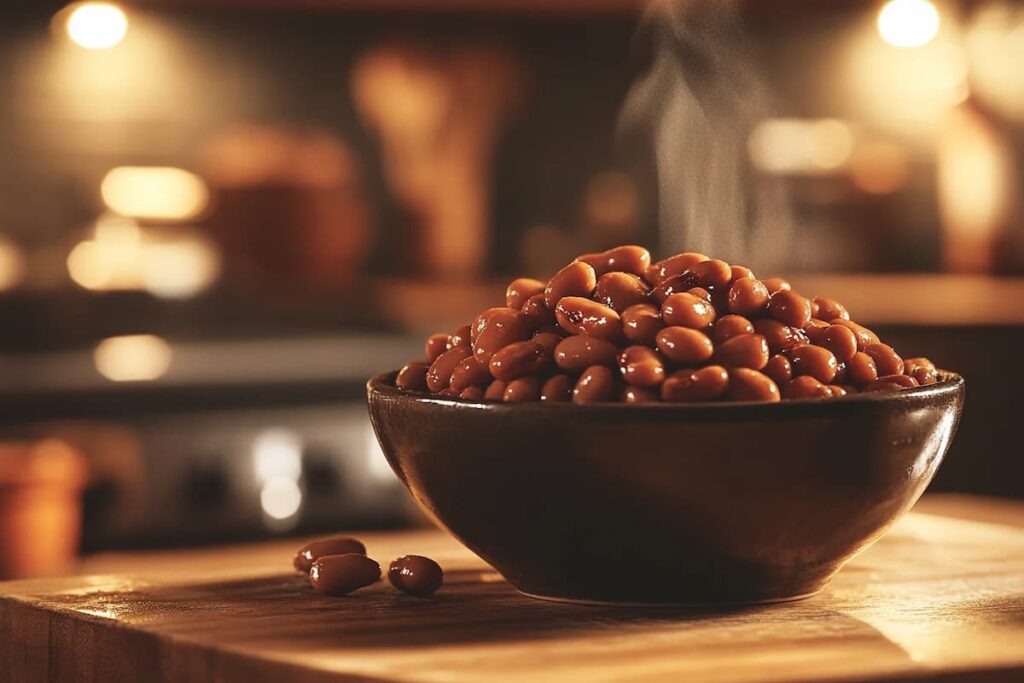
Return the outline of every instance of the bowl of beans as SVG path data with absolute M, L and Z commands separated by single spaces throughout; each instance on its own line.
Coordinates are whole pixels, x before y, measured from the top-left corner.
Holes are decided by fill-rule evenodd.
M 549 599 L 626 604 L 722 604 L 786 600 L 817 593 L 847 560 L 875 540 L 918 500 L 940 464 L 956 431 L 965 393 L 963 378 L 919 357 L 903 357 L 832 298 L 801 296 L 783 278 L 759 278 L 748 268 L 687 251 L 654 263 L 643 247 L 625 246 L 577 258 L 545 282 L 520 277 L 509 285 L 504 305 L 485 310 L 466 326 L 428 338 L 423 358 L 369 380 L 369 411 L 379 442 L 394 471 L 429 514 L 526 594 Z

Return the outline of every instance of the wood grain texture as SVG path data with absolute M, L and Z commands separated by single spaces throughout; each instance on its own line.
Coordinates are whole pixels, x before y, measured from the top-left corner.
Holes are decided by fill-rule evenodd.
M 0 583 L 0 681 L 277 681 L 648 681 L 681 680 L 738 681 L 815 680 L 1024 680 L 1024 506 L 961 497 L 926 501 L 922 507 L 940 514 L 911 513 L 880 542 L 849 564 L 823 593 L 806 601 L 723 611 L 594 607 L 543 602 L 523 597 L 461 546 L 435 531 L 364 535 L 370 555 L 385 563 L 399 554 L 415 553 L 435 556 L 447 570 L 445 588 L 433 599 L 415 599 L 380 584 L 345 598 L 326 598 L 313 593 L 303 578 L 289 571 L 294 541 L 215 550 L 98 557 L 88 561 L 80 577 Z M 1008 523 L 971 522 L 972 512 L 1001 510 Z

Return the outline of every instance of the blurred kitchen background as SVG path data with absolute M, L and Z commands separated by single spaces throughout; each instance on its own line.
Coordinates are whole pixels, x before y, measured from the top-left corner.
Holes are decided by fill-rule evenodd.
M 902 352 L 929 357 L 969 378 L 964 424 L 934 488 L 1024 497 L 1024 457 L 1017 418 L 1024 379 L 1024 1 L 712 1 L 646 4 L 637 0 L 220 0 L 14 4 L 0 9 L 0 547 L 2 574 L 49 571 L 61 556 L 106 549 L 195 544 L 344 528 L 397 526 L 419 520 L 378 452 L 364 409 L 364 380 L 419 354 L 425 333 L 455 327 L 497 300 L 514 274 L 545 276 L 578 253 L 626 242 L 646 244 L 659 254 L 694 248 L 790 277 L 801 292 L 834 295 Z

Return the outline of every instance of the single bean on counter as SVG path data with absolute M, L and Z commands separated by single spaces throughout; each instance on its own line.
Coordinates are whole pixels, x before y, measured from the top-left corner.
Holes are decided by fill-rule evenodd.
M 366 549 L 363 543 L 357 539 L 345 536 L 339 536 L 314 540 L 301 547 L 296 553 L 293 559 L 293 565 L 298 572 L 308 573 L 316 560 L 324 555 L 357 554 L 366 555 Z
M 396 588 L 408 594 L 419 597 L 425 597 L 433 594 L 440 588 L 443 582 L 443 572 L 440 566 L 433 560 L 424 556 L 412 555 L 405 555 L 394 560 L 389 566 L 388 577 L 391 584 Z
M 363 587 L 373 584 L 380 579 L 381 571 L 378 563 L 362 554 L 348 553 L 348 554 L 323 555 L 313 562 L 309 572 L 309 580 L 314 589 L 323 594 L 334 596 L 345 595 Z
M 759 277 L 749 268 L 694 252 L 683 252 L 652 263 L 650 252 L 634 244 L 582 255 L 546 280 L 522 277 L 510 281 L 501 304 L 483 311 L 468 324 L 428 337 L 422 358 L 411 361 L 396 374 L 395 385 L 405 391 L 432 394 L 456 400 L 553 403 L 762 402 L 796 399 L 836 399 L 862 392 L 898 391 L 934 384 L 944 377 L 928 358 L 905 358 L 868 328 L 855 321 L 844 304 L 828 296 L 805 297 L 781 277 Z

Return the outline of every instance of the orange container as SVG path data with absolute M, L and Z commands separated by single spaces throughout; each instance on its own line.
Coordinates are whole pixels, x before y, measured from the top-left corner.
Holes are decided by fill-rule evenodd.
M 80 453 L 62 441 L 48 439 L 36 442 L 0 442 L 0 578 L 18 578 L 58 574 L 67 571 L 75 558 L 81 531 L 81 492 L 86 479 L 86 465 Z

